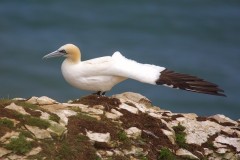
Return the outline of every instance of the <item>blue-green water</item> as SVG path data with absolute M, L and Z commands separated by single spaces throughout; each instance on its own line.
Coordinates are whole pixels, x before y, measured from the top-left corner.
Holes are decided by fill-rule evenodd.
M 42 60 L 42 56 L 56 49 L 66 43 L 73 43 L 81 47 L 83 60 L 109 55 L 118 50 L 127 57 L 145 63 L 150 63 L 167 67 L 176 71 L 196 75 L 218 84 L 226 91 L 227 98 L 191 93 L 159 86 L 154 86 L 129 80 L 122 83 L 115 87 L 107 95 L 129 91 L 141 93 L 150 99 L 156 105 L 174 112 L 193 112 L 205 116 L 216 114 L 224 114 L 234 119 L 240 119 L 240 76 L 239 72 L 240 66 L 240 1 L 205 0 L 197 1 L 177 0 L 161 1 L 130 1 L 126 0 L 116 1 L 63 1 L 57 0 L 49 1 L 39 0 L 29 1 L 21 0 L 0 0 L 0 96 L 5 98 L 38 96 L 47 95 L 62 102 L 89 94 L 89 92 L 78 90 L 67 84 L 62 77 L 60 70 L 62 59 Z

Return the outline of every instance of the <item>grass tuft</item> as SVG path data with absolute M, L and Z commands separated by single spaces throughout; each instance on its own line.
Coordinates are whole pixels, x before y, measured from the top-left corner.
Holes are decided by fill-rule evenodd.
M 35 117 L 26 116 L 27 118 L 26 119 L 26 123 L 25 124 L 32 126 L 36 126 L 42 129 L 47 129 L 50 125 L 50 123 L 46 120 L 45 120 Z
M 10 120 L 6 118 L 2 118 L 4 119 L 0 119 L 0 126 L 2 126 L 10 128 L 10 129 L 14 127 L 14 125 L 13 121 Z
M 119 131 L 117 135 L 119 140 L 122 141 L 124 141 L 128 139 L 127 135 L 125 131 Z
M 174 126 L 173 128 L 176 134 L 176 143 L 177 143 L 179 147 L 183 148 L 187 148 L 188 146 L 186 142 L 186 133 L 184 131 L 186 128 L 183 126 L 179 124 L 177 125 L 179 126 Z
M 27 141 L 25 136 L 23 134 L 19 134 L 19 137 L 17 138 L 12 138 L 8 144 L 6 144 L 6 148 L 13 151 L 14 153 L 23 155 L 24 154 L 30 151 L 32 147 L 31 142 Z
M 159 152 L 159 154 L 157 160 L 175 160 L 176 158 L 174 154 L 167 148 L 162 148 Z

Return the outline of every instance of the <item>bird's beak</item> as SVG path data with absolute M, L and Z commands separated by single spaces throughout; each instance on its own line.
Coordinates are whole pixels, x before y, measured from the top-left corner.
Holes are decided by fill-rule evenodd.
M 50 53 L 44 56 L 43 59 L 50 58 L 58 57 L 63 56 L 66 54 L 61 52 L 60 53 L 57 49 L 56 51 Z

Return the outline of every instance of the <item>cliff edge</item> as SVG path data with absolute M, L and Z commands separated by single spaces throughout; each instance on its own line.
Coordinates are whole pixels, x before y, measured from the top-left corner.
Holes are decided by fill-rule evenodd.
M 153 106 L 151 102 L 145 97 L 136 93 L 127 92 L 109 97 L 100 97 L 96 95 L 92 95 L 64 103 L 60 103 L 48 97 L 32 97 L 28 99 L 19 98 L 11 99 L 0 99 L 0 160 L 27 159 L 42 159 L 99 160 L 103 159 L 108 160 L 172 160 L 176 159 L 180 160 L 191 159 L 229 159 L 236 160 L 240 159 L 240 120 L 235 121 L 223 115 L 216 115 L 208 117 L 201 117 L 193 113 L 186 114 L 176 113 Z

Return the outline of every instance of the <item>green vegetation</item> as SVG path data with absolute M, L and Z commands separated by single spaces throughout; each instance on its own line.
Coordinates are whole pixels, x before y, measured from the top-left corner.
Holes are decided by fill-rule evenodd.
M 58 123 L 60 119 L 60 117 L 55 114 L 51 113 L 49 119 L 50 120 L 54 121 Z
M 186 134 L 185 131 L 184 133 L 185 127 L 179 124 L 177 125 L 179 126 L 174 126 L 173 128 L 176 134 L 176 143 L 177 143 L 179 147 L 185 148 L 189 147 L 188 146 L 186 142 Z
M 19 154 L 24 154 L 30 151 L 32 147 L 31 142 L 27 141 L 25 136 L 23 134 L 19 134 L 19 137 L 17 138 L 12 138 L 8 144 L 6 144 L 6 148 L 13 151 L 14 153 Z
M 32 126 L 36 126 L 43 129 L 47 129 L 50 125 L 50 123 L 46 120 L 41 119 L 36 117 L 25 116 L 26 118 L 26 123 L 25 124 Z
M 78 113 L 77 116 L 78 118 L 88 121 L 97 121 L 97 119 L 86 114 L 82 113 Z
M 128 139 L 127 135 L 125 131 L 122 131 L 118 132 L 117 136 L 118 134 L 118 138 L 120 141 L 124 141 Z
M 29 108 L 34 110 L 39 109 L 38 105 L 29 103 L 28 102 L 20 101 L 16 101 L 15 104 L 21 106 L 25 108 Z
M 89 140 L 89 138 L 87 136 L 80 134 L 77 136 L 77 141 L 80 142 L 81 142 Z
M 10 120 L 6 118 L 2 118 L 4 119 L 0 119 L 0 126 L 8 127 L 9 128 L 13 128 L 14 126 L 14 125 L 13 121 Z
M 0 98 L 0 107 L 4 107 L 8 105 L 13 101 L 9 99 L 2 98 L 1 100 Z
M 167 148 L 162 148 L 159 152 L 159 154 L 157 160 L 175 160 L 176 158 L 174 154 Z

